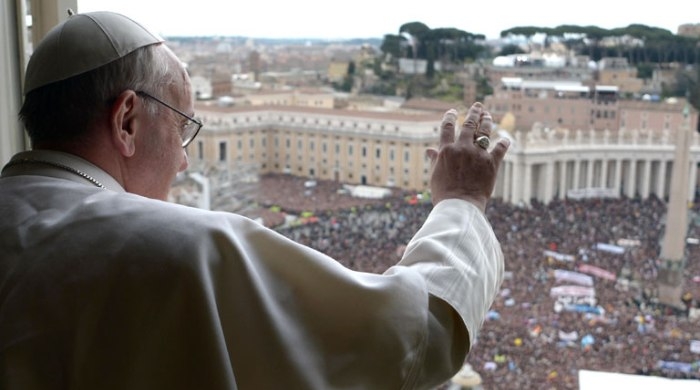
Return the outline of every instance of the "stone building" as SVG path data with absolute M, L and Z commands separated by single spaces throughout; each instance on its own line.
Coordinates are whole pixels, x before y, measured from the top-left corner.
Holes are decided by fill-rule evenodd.
M 409 114 L 282 106 L 254 106 L 234 108 L 219 107 L 214 105 L 198 105 L 195 109 L 206 125 L 198 137 L 188 149 L 193 166 L 225 166 L 235 170 L 238 165 L 254 163 L 258 164 L 260 173 L 277 172 L 321 179 L 376 186 L 401 187 L 407 189 L 422 190 L 428 187 L 429 163 L 425 155 L 425 148 L 437 145 L 441 115 L 431 114 Z
M 678 128 L 684 121 L 683 111 L 686 105 L 685 99 L 674 98 L 663 101 L 649 101 L 626 99 L 621 99 L 619 87 L 611 85 L 598 85 L 588 86 L 576 81 L 560 81 L 526 80 L 519 78 L 503 78 L 495 88 L 493 95 L 485 97 L 484 104 L 498 122 L 509 112 L 515 119 L 515 125 L 518 130 L 526 131 L 537 124 L 547 128 L 558 128 L 606 130 L 616 130 L 621 128 L 658 129 Z M 698 129 L 698 111 L 693 109 L 690 115 L 690 129 Z
M 421 192 L 428 188 L 430 169 L 424 149 L 438 145 L 440 115 L 375 112 L 278 106 L 227 108 L 199 105 L 196 110 L 205 123 L 204 129 L 188 151 L 194 167 L 217 166 L 231 169 L 256 163 L 259 173 L 276 172 L 346 183 L 399 188 Z M 494 195 L 514 204 L 527 204 L 533 199 L 546 203 L 555 198 L 597 196 L 638 196 L 645 198 L 653 194 L 663 198 L 668 198 L 675 146 L 673 140 L 677 125 L 660 125 L 656 128 L 608 130 L 579 130 L 535 128 L 511 133 L 501 129 L 494 136 L 510 137 L 513 142 L 502 166 Z M 698 165 L 700 161 L 700 141 L 698 133 L 692 132 L 688 172 L 690 176 L 688 192 L 692 200 L 698 184 Z M 689 126 L 692 119 L 688 117 L 680 126 Z

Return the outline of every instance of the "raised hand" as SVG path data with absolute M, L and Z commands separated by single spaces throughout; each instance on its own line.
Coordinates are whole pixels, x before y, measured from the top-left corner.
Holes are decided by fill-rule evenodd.
M 491 115 L 484 109 L 481 103 L 477 102 L 472 105 L 463 124 L 457 139 L 455 132 L 458 111 L 452 109 L 447 111 L 442 119 L 439 149 L 430 148 L 426 152 L 431 161 L 432 169 L 431 181 L 432 203 L 436 204 L 444 199 L 457 198 L 471 202 L 484 211 L 495 185 L 496 177 L 500 164 L 510 144 L 507 139 L 501 139 L 489 151 L 491 132 L 494 123 Z

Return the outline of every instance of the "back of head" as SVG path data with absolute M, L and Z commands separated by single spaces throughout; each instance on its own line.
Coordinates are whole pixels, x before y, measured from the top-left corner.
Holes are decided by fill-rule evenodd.
M 25 101 L 19 115 L 26 128 L 33 144 L 62 142 L 74 140 L 85 132 L 90 124 L 110 106 L 110 100 L 126 89 L 135 89 L 160 83 L 167 83 L 169 61 L 157 48 L 164 40 L 126 16 L 111 12 L 94 12 L 72 15 L 64 22 L 54 27 L 37 46 L 29 60 L 25 78 Z

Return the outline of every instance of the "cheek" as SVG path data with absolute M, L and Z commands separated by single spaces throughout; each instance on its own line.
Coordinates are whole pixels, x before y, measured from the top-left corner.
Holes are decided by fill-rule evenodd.
M 170 171 L 174 168 L 178 168 L 181 164 L 183 158 L 184 150 L 181 145 L 182 141 L 180 136 L 173 126 L 169 126 L 166 128 L 161 128 L 160 136 L 156 136 L 156 133 L 151 139 L 152 146 L 150 149 L 154 151 L 154 155 L 156 158 L 156 163 L 162 169 L 161 173 L 165 174 L 166 172 Z
M 183 149 L 178 135 L 174 133 L 175 137 L 171 137 L 172 131 L 169 134 L 158 137 L 155 133 L 145 141 L 144 146 L 148 154 L 145 158 L 148 162 L 147 164 L 146 175 L 154 186 L 163 187 L 168 187 L 183 164 Z

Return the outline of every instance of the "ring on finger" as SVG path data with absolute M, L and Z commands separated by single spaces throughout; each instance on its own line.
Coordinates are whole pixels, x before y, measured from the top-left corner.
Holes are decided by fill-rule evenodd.
M 480 136 L 475 140 L 475 144 L 477 144 L 477 145 L 485 150 L 487 150 L 490 145 L 490 138 L 486 136 Z

